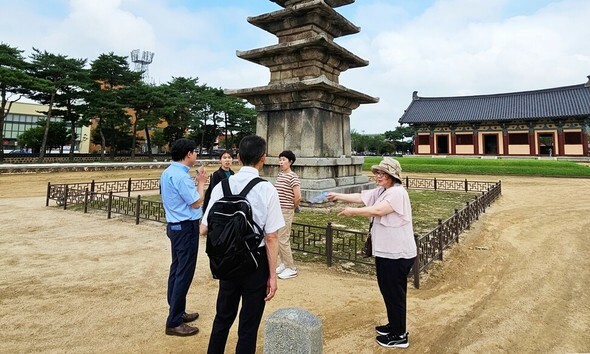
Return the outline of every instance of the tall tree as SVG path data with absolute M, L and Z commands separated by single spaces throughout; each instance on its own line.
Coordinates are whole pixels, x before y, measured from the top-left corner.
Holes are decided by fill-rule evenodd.
M 81 88 L 85 84 L 81 82 L 86 60 L 69 58 L 64 55 L 50 53 L 33 48 L 33 53 L 31 56 L 31 61 L 30 72 L 32 76 L 46 81 L 49 84 L 40 89 L 32 91 L 29 95 L 32 99 L 48 106 L 46 114 L 45 129 L 39 156 L 39 162 L 43 161 L 46 149 L 52 114 L 55 106 L 64 106 L 66 109 L 62 112 L 57 112 L 56 116 L 60 116 L 71 122 L 71 153 L 73 153 L 75 141 L 75 123 L 80 117 L 79 113 L 74 110 L 74 100 L 79 97 Z
M 245 100 L 230 96 L 226 96 L 227 102 L 227 106 L 224 113 L 225 139 L 225 148 L 230 148 L 237 145 L 243 136 L 255 134 L 256 130 L 256 112 L 254 108 L 246 106 L 247 102 Z
M 212 121 L 212 127 L 209 131 L 209 133 L 214 133 L 215 135 L 211 142 L 206 145 L 209 149 L 211 154 L 213 146 L 219 132 L 219 123 L 223 121 L 225 112 L 225 110 L 230 108 L 228 103 L 229 101 L 221 88 L 213 88 L 207 87 L 203 96 L 205 105 L 202 113 L 203 121 L 203 126 L 206 127 L 209 119 Z M 204 144 L 205 132 L 205 128 L 202 132 L 201 143 Z
M 383 134 L 386 141 L 394 148 L 390 150 L 402 153 L 412 151 L 413 147 L 413 144 L 411 140 L 415 133 L 414 129 L 412 127 L 405 125 L 401 125 L 396 127 L 394 131 L 387 131 Z
M 151 158 L 152 156 L 150 134 L 150 128 L 155 128 L 160 121 L 158 110 L 165 106 L 166 100 L 164 93 L 159 87 L 139 81 L 120 90 L 122 98 L 126 105 L 134 111 L 134 117 L 132 121 L 132 146 L 136 147 L 137 133 L 138 129 L 144 130 L 148 147 L 148 153 Z M 135 158 L 135 148 L 131 148 L 131 158 Z
M 197 78 L 174 77 L 170 82 L 163 86 L 164 93 L 166 97 L 166 105 L 160 109 L 160 114 L 168 124 L 164 131 L 165 139 L 170 143 L 190 132 L 189 131 L 199 130 L 201 126 L 200 120 L 202 117 L 206 108 L 205 90 L 207 89 L 205 85 L 200 85 Z
M 104 158 L 107 137 L 105 136 L 105 132 L 111 135 L 108 140 L 112 142 L 110 146 L 110 157 L 114 160 L 115 153 L 120 142 L 115 135 L 118 130 L 130 129 L 130 117 L 126 112 L 127 108 L 121 94 L 117 91 L 122 88 L 138 82 L 141 78 L 141 72 L 134 72 L 129 69 L 127 58 L 122 56 L 118 56 L 111 52 L 108 54 L 102 54 L 95 60 L 91 63 L 90 74 L 90 78 L 97 83 L 89 93 L 87 97 L 88 105 L 87 114 L 91 117 L 97 117 L 97 128 L 101 137 L 101 157 Z
M 9 113 L 13 103 L 21 99 L 24 95 L 28 93 L 30 89 L 43 83 L 33 77 L 27 72 L 28 64 L 22 55 L 23 51 L 4 43 L 0 43 L 0 136 L 2 143 L 4 139 L 4 130 L 3 132 L 5 118 Z M 4 162 L 4 152 L 3 143 L 0 146 L 0 162 Z

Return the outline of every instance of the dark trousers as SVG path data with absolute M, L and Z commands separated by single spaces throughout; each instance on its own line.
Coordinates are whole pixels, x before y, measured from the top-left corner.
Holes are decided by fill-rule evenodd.
M 269 273 L 268 261 L 266 256 L 266 252 L 263 247 L 259 268 L 252 274 L 233 280 L 220 280 L 216 308 L 216 314 L 213 324 L 207 354 L 223 354 L 230 329 L 238 313 L 238 308 L 241 298 L 242 304 L 239 316 L 238 333 L 238 339 L 235 354 L 254 354 L 256 350 L 257 334 L 264 310 L 267 284 Z
M 406 310 L 407 288 L 407 279 L 415 258 L 409 259 L 392 259 L 376 257 L 376 271 L 379 288 L 385 303 L 389 324 L 393 335 L 404 335 L 406 332 Z
M 183 222 L 167 224 L 167 235 L 171 242 L 171 249 L 172 259 L 169 273 L 167 298 L 169 306 L 169 313 L 165 327 L 176 327 L 183 323 L 182 316 L 185 312 L 186 308 L 186 296 L 188 292 L 195 272 L 198 248 L 198 232 L 199 224 L 198 220 L 194 221 L 189 220 Z

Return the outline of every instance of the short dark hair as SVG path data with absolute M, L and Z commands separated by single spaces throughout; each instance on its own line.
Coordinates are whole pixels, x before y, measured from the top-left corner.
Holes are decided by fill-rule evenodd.
M 240 160 L 244 166 L 254 166 L 260 161 L 262 157 L 266 152 L 266 141 L 262 137 L 255 135 L 245 136 L 240 142 L 239 145 L 239 154 Z
M 172 143 L 171 150 L 171 157 L 173 161 L 181 161 L 187 156 L 189 152 L 196 150 L 196 143 L 192 140 L 184 138 L 180 138 Z
M 282 157 L 284 157 L 288 159 L 291 163 L 291 165 L 295 163 L 296 158 L 295 154 L 291 151 L 289 150 L 285 150 L 279 154 L 279 158 Z
M 221 153 L 220 153 L 218 158 L 221 160 L 221 159 L 224 154 L 229 154 L 233 159 L 233 155 L 231 150 L 226 149 L 226 150 L 221 151 Z

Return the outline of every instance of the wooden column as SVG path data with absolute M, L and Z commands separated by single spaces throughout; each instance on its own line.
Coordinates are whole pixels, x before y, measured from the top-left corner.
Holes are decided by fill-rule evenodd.
M 508 148 L 509 150 L 508 131 L 507 126 L 506 124 L 502 124 L 502 139 L 503 139 L 502 143 L 503 149 L 503 154 L 501 155 L 508 155 L 509 153 Z
M 554 150 L 554 156 L 563 156 L 564 154 L 564 145 L 563 122 L 561 121 L 556 122 L 557 128 L 557 148 L 555 152 Z
M 476 155 L 480 154 L 479 153 L 479 145 L 478 132 L 478 128 L 479 126 L 474 124 L 472 127 L 473 127 L 473 140 L 474 150 L 473 154 Z
M 533 156 L 537 155 L 535 140 L 534 129 L 534 123 L 530 122 L 529 125 L 528 141 L 530 149 L 530 155 Z
M 456 155 L 456 127 L 452 126 L 451 127 L 451 136 L 450 143 L 451 147 L 450 151 L 451 155 Z
M 585 121 L 583 121 L 581 122 L 582 128 L 581 127 L 582 140 L 583 156 L 588 156 L 589 152 L 588 145 L 588 134 Z
M 430 150 L 430 154 L 435 154 L 434 139 L 434 128 L 431 127 L 430 130 L 429 140 Z

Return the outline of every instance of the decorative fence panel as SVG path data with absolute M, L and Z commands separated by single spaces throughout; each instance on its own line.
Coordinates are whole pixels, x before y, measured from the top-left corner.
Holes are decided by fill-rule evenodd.
M 461 180 L 447 180 L 405 177 L 405 186 L 409 189 L 421 189 L 475 192 L 482 193 L 460 210 L 455 209 L 455 214 L 445 220 L 439 219 L 437 227 L 423 235 L 415 235 L 418 252 L 412 273 L 415 287 L 419 288 L 420 274 L 428 269 L 432 262 L 443 259 L 444 250 L 459 241 L 459 235 L 471 225 L 501 194 L 501 182 L 488 182 Z M 133 216 L 137 225 L 141 219 L 165 222 L 165 215 L 163 204 L 158 201 L 142 200 L 140 195 L 135 198 L 130 197 L 132 192 L 159 190 L 159 179 L 130 180 L 124 181 L 115 181 L 63 184 L 47 184 L 46 207 L 51 199 L 66 210 L 69 205 L 82 205 L 86 213 L 88 208 L 105 211 L 110 219 L 112 213 Z M 324 257 L 328 266 L 332 266 L 334 260 L 355 262 L 360 264 L 373 265 L 373 259 L 362 257 L 361 251 L 368 233 L 334 228 L 329 222 L 326 227 L 293 223 L 291 233 L 291 248 L 295 250 Z M 127 193 L 126 197 L 114 193 Z

